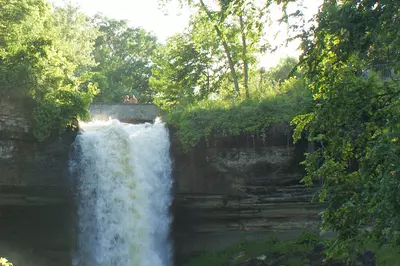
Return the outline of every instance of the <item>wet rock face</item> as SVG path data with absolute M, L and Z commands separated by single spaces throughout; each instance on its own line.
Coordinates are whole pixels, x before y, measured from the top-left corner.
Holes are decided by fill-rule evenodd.
M 192 252 L 215 249 L 228 246 L 239 241 L 256 238 L 273 233 L 285 237 L 290 237 L 296 235 L 304 229 L 318 229 L 319 221 L 318 213 L 322 206 L 311 203 L 311 198 L 316 188 L 306 188 L 300 182 L 304 171 L 299 165 L 307 148 L 307 142 L 293 145 L 288 127 L 277 125 L 266 131 L 264 136 L 253 136 L 249 135 L 232 138 L 210 138 L 188 153 L 183 153 L 178 140 L 173 138 L 172 151 L 174 161 L 175 199 L 173 207 L 174 217 L 174 233 L 176 249 L 176 254 L 178 261 L 185 258 Z
M 5 256 L 16 265 L 70 265 L 71 234 L 70 227 L 70 219 L 72 211 L 72 203 L 68 173 L 68 154 L 69 148 L 76 135 L 72 132 L 42 143 L 37 142 L 33 136 L 32 129 L 31 115 L 34 105 L 30 100 L 3 98 L 0 101 L 0 252 L 0 256 Z

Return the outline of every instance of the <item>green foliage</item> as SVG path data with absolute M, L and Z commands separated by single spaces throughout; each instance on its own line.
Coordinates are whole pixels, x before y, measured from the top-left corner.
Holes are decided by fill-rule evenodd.
M 231 78 L 229 67 L 223 47 L 213 25 L 203 10 L 191 17 L 189 26 L 184 34 L 178 34 L 168 39 L 166 44 L 158 49 L 153 58 L 152 76 L 150 80 L 150 87 L 154 92 L 155 103 L 163 108 L 167 110 L 179 104 L 186 104 L 209 97 L 210 94 L 221 93 L 221 91 L 229 95 L 237 97 Z M 238 59 L 232 59 L 237 63 Z
M 360 257 L 366 250 L 375 255 L 376 265 L 385 266 L 399 265 L 400 259 L 400 255 L 396 249 L 387 245 L 382 246 L 369 242 L 363 245 L 353 245 L 353 253 L 341 253 L 334 261 L 329 259 L 326 254 L 334 241 L 322 238 L 313 232 L 304 231 L 297 237 L 292 239 L 282 240 L 278 240 L 273 237 L 251 241 L 246 241 L 222 250 L 211 252 L 205 252 L 193 255 L 184 265 L 187 266 L 213 265 L 217 266 L 224 265 L 241 265 L 241 263 L 258 256 L 265 255 L 267 260 L 263 262 L 273 265 L 288 265 L 292 266 L 301 265 L 331 265 L 330 262 L 334 265 L 362 265 L 360 262 Z
M 270 83 L 273 84 L 279 83 L 284 81 L 290 77 L 291 76 L 300 76 L 297 70 L 298 61 L 296 58 L 292 57 L 285 57 L 280 60 L 280 62 L 276 66 L 268 70 L 264 75 L 265 80 Z
M 305 81 L 301 72 L 296 70 L 298 62 L 295 58 L 290 57 L 284 58 L 274 67 L 267 70 L 269 71 L 254 71 L 254 70 L 250 72 L 250 92 L 251 98 L 259 99 L 264 98 L 268 95 L 282 94 L 289 93 L 294 93 L 298 97 L 306 98 L 311 96 L 310 92 L 307 88 Z
M 93 53 L 93 48 L 95 41 L 99 34 L 97 27 L 91 23 L 89 17 L 82 13 L 77 7 L 68 4 L 63 7 L 54 7 L 54 11 L 52 13 L 52 17 L 53 27 L 51 27 L 55 35 L 52 41 L 64 58 L 63 64 L 66 64 L 77 77 L 83 76 L 87 72 L 96 65 L 94 58 L 91 54 Z
M 320 201 L 328 201 L 328 207 L 323 213 L 323 229 L 332 229 L 339 234 L 330 251 L 330 255 L 344 253 L 351 254 L 366 242 L 373 241 L 399 246 L 400 217 L 398 212 L 400 205 L 398 189 L 400 184 L 398 178 L 400 149 L 398 145 L 399 127 L 399 105 L 400 85 L 399 81 L 373 74 L 366 77 L 362 75 L 362 71 L 368 69 L 374 72 L 374 64 L 390 60 L 398 60 L 400 38 L 399 34 L 400 26 L 396 23 L 400 2 L 394 1 L 326 1 L 317 17 L 317 25 L 303 40 L 304 52 L 301 65 L 313 94 L 315 105 L 314 111 L 297 117 L 292 121 L 297 126 L 293 137 L 297 140 L 304 136 L 317 145 L 316 150 L 308 155 L 303 163 L 307 173 L 303 180 L 304 183 L 310 185 L 317 181 L 324 183 L 315 198 Z M 396 63 L 385 66 L 397 70 L 399 65 Z
M 32 117 L 35 122 L 34 134 L 40 140 L 44 140 L 55 130 L 61 130 L 72 123 L 74 119 L 87 117 L 87 108 L 96 92 L 96 86 L 89 83 L 87 69 L 95 64 L 91 54 L 93 42 L 96 36 L 96 31 L 88 22 L 87 17 L 71 6 L 51 10 L 49 5 L 43 0 L 31 0 L 15 1 L 1 0 L 0 4 L 2 8 L 0 12 L 0 28 L 7 28 L 0 31 L 0 95 L 16 95 L 22 97 L 30 97 L 36 101 L 37 105 Z
M 376 255 L 377 258 L 376 265 L 399 266 L 400 264 L 400 255 L 397 248 L 393 248 L 392 246 L 380 246 L 372 245 L 370 244 L 367 248 L 376 252 L 377 256 Z
M 293 241 L 295 242 L 293 243 L 302 245 L 304 244 L 309 245 L 318 244 L 321 240 L 319 236 L 314 232 L 308 231 L 302 231 L 300 235 Z
M 168 111 L 167 122 L 178 129 L 178 135 L 185 149 L 189 149 L 194 146 L 202 139 L 214 135 L 233 136 L 245 133 L 260 135 L 272 124 L 285 123 L 292 120 L 296 116 L 310 111 L 312 106 L 311 95 L 301 74 L 292 70 L 298 62 L 292 59 L 287 59 L 282 61 L 280 65 L 264 73 L 259 77 L 257 73 L 251 71 L 249 91 L 252 97 L 247 99 L 238 99 L 229 95 L 229 90 L 220 89 L 211 94 L 208 98 L 204 99 L 196 95 L 194 85 L 189 92 L 185 91 L 179 94 L 181 98 L 177 97 L 174 102 L 170 99 L 166 99 L 162 107 Z M 178 84 L 173 83 L 169 86 L 175 86 L 182 89 Z M 175 70 L 181 67 L 172 67 L 171 72 Z M 191 93 L 191 97 L 185 96 L 184 93 Z M 164 107 L 171 102 L 172 106 Z M 170 90 L 165 83 L 166 90 Z
M 185 148 L 189 148 L 195 146 L 203 137 L 207 137 L 211 135 L 234 136 L 243 133 L 262 134 L 263 130 L 273 124 L 284 123 L 289 121 L 297 115 L 308 111 L 311 106 L 310 95 L 306 92 L 303 80 L 292 78 L 281 84 L 279 89 L 275 89 L 281 93 L 269 93 L 257 99 L 248 99 L 240 101 L 222 100 L 206 100 L 183 106 L 178 107 L 170 112 L 167 118 L 169 123 L 177 127 L 180 139 Z
M 266 256 L 266 260 L 264 263 L 268 262 L 279 261 L 280 265 L 303 265 L 308 262 L 307 255 L 313 251 L 314 243 L 300 243 L 297 238 L 290 240 L 276 240 L 269 238 L 263 239 L 252 241 L 246 241 L 222 250 L 213 252 L 206 252 L 193 256 L 189 261 L 184 264 L 186 266 L 198 266 L 207 265 L 211 266 L 230 265 L 241 265 L 240 263 L 264 254 Z M 318 239 L 318 242 L 323 241 L 313 234 L 313 238 Z
M 97 15 L 94 19 L 94 23 L 98 26 L 100 33 L 95 42 L 94 49 L 94 56 L 97 66 L 93 68 L 94 75 L 92 80 L 97 83 L 99 87 L 100 93 L 96 96 L 95 101 L 100 102 L 122 102 L 125 95 L 135 95 L 141 103 L 149 103 L 153 102 L 152 93 L 148 88 L 148 84 L 151 73 L 152 56 L 158 46 L 156 37 L 141 28 L 137 28 L 129 27 L 127 21 L 111 19 Z
M 208 77 L 208 88 L 214 88 L 209 92 L 214 92 L 222 88 L 224 93 L 229 94 L 231 98 L 240 96 L 243 98 L 250 98 L 249 85 L 249 73 L 252 68 L 256 67 L 257 63 L 257 56 L 266 50 L 268 43 L 264 36 L 265 31 L 264 27 L 267 23 L 269 14 L 268 10 L 273 3 L 282 4 L 285 10 L 286 3 L 291 1 L 275 1 L 271 0 L 262 2 L 258 2 L 249 0 L 209 1 L 199 0 L 178 0 L 182 4 L 188 5 L 196 11 L 191 17 L 191 22 L 188 32 L 195 47 L 198 52 L 205 54 L 211 64 L 206 71 L 202 72 Z M 172 0 L 159 0 L 160 3 L 165 4 Z M 168 57 L 167 60 L 173 60 L 173 58 Z M 225 92 L 229 89 L 229 93 Z
M 207 95 L 208 86 L 207 79 L 207 68 L 209 64 L 206 55 L 202 54 L 195 46 L 191 40 L 189 35 L 183 34 L 177 34 L 167 40 L 166 45 L 160 47 L 154 55 L 153 60 L 152 75 L 150 79 L 149 85 L 155 94 L 155 104 L 166 110 L 180 103 L 186 102 L 187 103 L 193 102 L 197 98 L 201 98 L 201 95 Z
M 48 19 L 49 13 L 49 8 L 42 0 L 20 1 L 11 1 L 1 0 L 0 4 L 2 7 L 0 13 L 0 94 L 29 94 L 29 87 L 37 85 L 37 81 L 33 73 L 41 64 L 40 58 L 46 53 L 46 48 L 50 45 L 50 40 L 40 34 L 43 29 L 44 22 Z
M 98 93 L 97 87 L 91 83 L 89 83 L 86 88 L 86 92 L 80 92 L 77 88 L 71 87 L 64 87 L 52 93 L 47 94 L 45 99 L 43 99 L 35 109 L 33 114 L 35 125 L 36 125 L 34 133 L 37 139 L 41 140 L 45 140 L 53 133 L 62 133 L 66 125 L 76 126 L 74 124 L 77 119 L 84 121 L 88 120 L 90 117 L 88 109 L 94 96 Z

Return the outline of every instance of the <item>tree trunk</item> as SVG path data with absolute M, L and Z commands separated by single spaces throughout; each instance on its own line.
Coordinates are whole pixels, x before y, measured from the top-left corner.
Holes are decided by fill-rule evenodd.
M 244 85 L 246 96 L 246 98 L 249 98 L 248 78 L 248 67 L 247 48 L 246 37 L 244 25 L 243 16 L 241 15 L 239 16 L 240 22 L 241 31 L 242 43 L 243 46 L 242 51 L 243 66 L 244 76 Z
M 222 32 L 219 27 L 215 23 L 214 27 L 218 35 L 221 39 L 224 49 L 224 51 L 228 60 L 230 70 L 231 74 L 234 84 L 235 89 L 240 95 L 240 89 L 234 64 L 232 58 L 230 51 L 229 46 L 224 37 Z M 212 16 L 211 14 L 207 7 L 204 3 L 203 0 L 200 0 L 201 5 L 203 9 L 206 13 L 208 17 L 212 22 L 213 20 Z

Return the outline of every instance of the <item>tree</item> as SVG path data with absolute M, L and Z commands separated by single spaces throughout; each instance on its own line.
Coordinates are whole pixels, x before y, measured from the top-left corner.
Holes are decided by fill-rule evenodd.
M 30 75 L 35 64 L 38 64 L 38 56 L 44 53 L 44 49 L 50 42 L 38 34 L 42 29 L 42 25 L 49 15 L 49 10 L 45 3 L 39 0 L 35 1 L 22 1 L 14 2 L 3 0 L 0 3 L 2 7 L 0 14 L 0 94 L 23 94 L 27 95 L 29 92 L 28 88 L 35 85 L 35 81 Z M 48 16 L 39 16 L 44 13 Z
M 91 19 L 86 15 L 80 12 L 79 8 L 68 3 L 65 7 L 54 7 L 53 10 L 54 35 L 58 37 L 53 40 L 55 46 L 62 48 L 64 58 L 68 58 L 68 63 L 72 64 L 77 66 L 74 72 L 78 75 L 81 75 L 92 70 L 90 69 L 96 65 L 95 59 L 92 54 L 96 39 L 100 33 L 96 25 L 91 24 Z
M 281 59 L 278 65 L 270 69 L 265 73 L 266 79 L 270 82 L 274 84 L 279 83 L 285 80 L 290 76 L 293 75 L 297 75 L 299 74 L 297 70 L 298 61 L 296 58 L 292 57 L 286 57 Z
M 150 86 L 155 94 L 155 102 L 164 108 L 168 108 L 180 104 L 186 104 L 211 97 L 225 99 L 234 97 L 235 91 L 230 78 L 230 70 L 229 65 L 226 59 L 224 50 L 218 40 L 218 35 L 204 11 L 202 11 L 197 14 L 192 16 L 190 20 L 189 26 L 184 34 L 178 34 L 167 40 L 166 45 L 160 47 L 153 60 L 152 76 L 150 80 Z M 239 35 L 236 27 L 226 32 L 231 40 L 232 39 L 231 43 L 237 47 L 240 46 L 232 41 Z M 232 45 L 232 59 L 236 62 L 241 55 L 240 49 L 234 49 Z
M 256 5 L 254 1 L 248 0 L 213 1 L 214 8 L 208 5 L 202 0 L 190 1 L 192 0 L 185 1 L 181 0 L 181 4 L 186 4 L 198 10 L 197 14 L 203 13 L 207 18 L 208 24 L 212 26 L 217 38 L 215 41 L 220 44 L 225 56 L 225 60 L 230 71 L 231 80 L 238 96 L 241 92 L 240 83 L 241 78 L 246 97 L 249 97 L 249 70 L 256 62 L 256 54 L 260 52 L 262 44 L 260 40 L 262 40 L 263 26 L 266 21 L 267 9 L 273 1 L 268 1 L 262 6 Z M 171 0 L 161 0 L 161 2 L 165 3 Z
M 208 89 L 209 84 L 206 75 L 206 70 L 208 66 L 208 59 L 202 54 L 196 48 L 188 34 L 178 34 L 168 39 L 166 45 L 160 47 L 155 55 L 153 59 L 154 63 L 152 70 L 152 75 L 150 81 L 150 87 L 155 93 L 155 103 L 164 109 L 168 109 L 180 103 L 185 103 L 193 102 L 196 98 L 201 98 L 201 95 L 208 94 L 204 92 Z
M 94 55 L 97 65 L 93 70 L 96 73 L 94 79 L 99 83 L 100 94 L 96 97 L 96 101 L 103 102 L 121 102 L 125 95 L 134 93 L 138 98 L 140 102 L 152 102 L 152 93 L 148 88 L 148 83 L 151 73 L 151 58 L 158 45 L 156 37 L 141 28 L 133 28 L 128 26 L 127 21 L 110 19 L 96 15 L 95 22 L 99 28 L 101 35 L 96 39 Z
M 90 83 L 84 69 L 93 63 L 90 57 L 91 43 L 94 38 L 87 20 L 81 19 L 83 15 L 71 7 L 67 7 L 63 10 L 57 9 L 52 13 L 49 5 L 43 0 L 31 0 L 15 1 L 1 0 L 0 21 L 0 81 L 0 94 L 5 95 L 14 95 L 30 97 L 38 103 L 33 113 L 33 119 L 35 123 L 34 134 L 40 140 L 44 140 L 54 132 L 61 131 L 67 126 L 72 124 L 78 118 L 84 119 L 88 117 L 88 107 L 96 91 L 96 87 Z M 76 29 L 81 29 L 85 31 L 85 36 L 81 36 L 81 32 Z M 64 24 L 68 23 L 68 27 Z
M 264 7 L 256 5 L 254 1 L 233 0 L 235 1 L 228 1 L 224 2 L 226 7 L 225 7 L 233 17 L 233 21 L 238 20 L 239 30 L 241 42 L 240 46 L 241 52 L 241 59 L 243 67 L 243 87 L 245 91 L 246 98 L 250 98 L 249 91 L 249 68 L 256 63 L 256 55 L 260 53 L 262 47 L 266 44 L 262 43 L 263 25 L 266 20 L 267 13 L 265 9 L 268 8 L 268 4 Z M 226 4 L 230 2 L 230 5 Z
M 212 23 L 223 46 L 224 50 L 229 66 L 234 86 L 237 93 L 240 93 L 240 89 L 238 80 L 237 76 L 237 72 L 235 67 L 235 63 L 233 61 L 230 47 L 223 31 L 218 23 L 216 22 L 212 13 L 205 4 L 203 0 L 199 0 L 200 2 L 201 9 L 206 13 L 208 17 L 210 22 Z M 217 12 L 217 14 L 219 14 L 220 19 L 224 17 L 224 14 L 222 9 L 221 12 Z
M 333 253 L 345 250 L 349 246 L 358 247 L 364 242 L 371 239 L 398 246 L 400 242 L 399 187 L 399 159 L 400 147 L 398 141 L 400 135 L 399 106 L 400 85 L 397 80 L 383 78 L 378 75 L 362 76 L 368 68 L 373 73 L 375 63 L 398 61 L 400 39 L 398 17 L 400 2 L 395 0 L 375 1 L 368 0 L 352 1 L 330 1 L 326 0 L 316 18 L 316 25 L 309 34 L 304 35 L 302 46 L 304 50 L 301 60 L 301 65 L 306 74 L 315 102 L 314 112 L 295 117 L 296 130 L 294 136 L 297 141 L 304 135 L 318 147 L 312 152 L 308 154 L 304 163 L 307 174 L 302 181 L 309 185 L 317 181 L 322 183 L 321 189 L 315 197 L 321 201 L 327 201 L 328 207 L 323 213 L 323 229 L 332 229 L 338 233 L 338 238 L 332 248 Z M 385 65 L 393 70 L 398 69 L 399 63 Z

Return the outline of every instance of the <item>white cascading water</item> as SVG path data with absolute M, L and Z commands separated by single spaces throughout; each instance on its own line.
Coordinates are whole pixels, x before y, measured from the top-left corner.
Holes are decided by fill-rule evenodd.
M 78 212 L 78 244 L 73 264 L 77 266 L 170 266 L 172 262 L 171 247 L 168 236 L 170 224 L 169 208 L 171 201 L 170 191 L 172 186 L 171 173 L 171 162 L 169 154 L 169 134 L 164 124 L 158 118 L 154 124 L 125 124 L 115 120 L 110 120 L 106 122 L 92 122 L 79 124 L 84 131 L 76 138 L 74 155 L 71 161 L 71 171 L 77 182 Z

